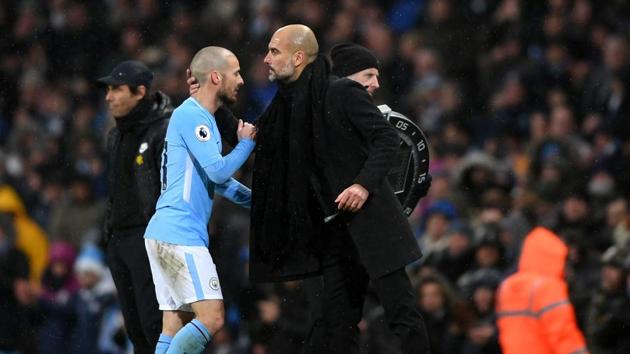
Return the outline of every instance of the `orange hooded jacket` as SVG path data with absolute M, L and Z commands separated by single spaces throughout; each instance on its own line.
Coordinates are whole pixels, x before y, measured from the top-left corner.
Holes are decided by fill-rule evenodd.
M 561 239 L 548 229 L 537 227 L 528 234 L 525 240 L 519 262 L 518 271 L 503 281 L 499 288 L 497 296 L 497 312 L 499 335 L 499 340 L 504 354 L 579 354 L 588 353 L 584 338 L 577 326 L 573 307 L 568 299 L 567 285 L 564 279 L 564 265 L 569 250 Z

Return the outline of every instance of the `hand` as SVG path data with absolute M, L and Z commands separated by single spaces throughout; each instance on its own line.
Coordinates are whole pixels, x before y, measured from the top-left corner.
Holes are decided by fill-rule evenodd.
M 485 325 L 476 326 L 470 329 L 468 332 L 469 337 L 474 344 L 481 345 L 486 343 L 494 334 L 494 330 L 493 326 L 488 324 L 483 324 Z
M 260 315 L 261 321 L 265 323 L 271 324 L 276 322 L 280 318 L 281 310 L 279 306 L 276 301 L 270 300 L 266 300 L 258 302 L 258 307 Z
M 237 131 L 237 136 L 239 141 L 243 140 L 248 138 L 254 140 L 256 135 L 256 127 L 250 123 L 246 123 L 239 119 Z
M 369 195 L 369 191 L 359 184 L 354 184 L 347 188 L 336 198 L 335 203 L 338 203 L 338 209 L 346 211 L 356 212 L 361 209 L 367 199 Z
M 195 77 L 193 77 L 190 68 L 186 70 L 187 79 L 187 83 L 189 86 L 189 92 L 190 96 L 191 96 L 199 91 L 200 87 L 200 85 Z

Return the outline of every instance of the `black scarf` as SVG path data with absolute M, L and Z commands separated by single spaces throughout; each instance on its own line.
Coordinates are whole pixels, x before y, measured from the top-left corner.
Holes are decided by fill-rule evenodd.
M 257 137 L 256 156 L 253 173 L 251 220 L 251 241 L 253 249 L 252 255 L 273 266 L 280 266 L 285 256 L 300 248 L 305 247 L 313 240 L 315 223 L 321 220 L 314 220 L 310 211 L 313 192 L 311 182 L 313 172 L 313 136 L 312 121 L 318 119 L 323 119 L 324 109 L 324 97 L 327 86 L 330 69 L 327 59 L 320 55 L 315 61 L 307 66 L 295 82 L 280 86 L 278 92 L 267 109 L 257 122 Z

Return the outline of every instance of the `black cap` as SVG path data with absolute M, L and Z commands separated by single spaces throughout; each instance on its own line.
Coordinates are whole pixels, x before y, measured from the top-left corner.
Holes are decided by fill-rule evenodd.
M 122 62 L 115 67 L 110 74 L 97 80 L 98 84 L 106 86 L 110 85 L 113 86 L 128 85 L 134 87 L 142 85 L 148 88 L 151 84 L 153 78 L 153 74 L 146 65 L 138 61 L 131 60 Z
M 372 53 L 371 51 L 364 47 L 353 43 L 342 43 L 333 47 L 330 54 L 332 62 L 332 74 L 341 77 L 343 77 L 354 74 L 360 71 L 371 68 L 379 69 L 379 63 L 376 57 Z

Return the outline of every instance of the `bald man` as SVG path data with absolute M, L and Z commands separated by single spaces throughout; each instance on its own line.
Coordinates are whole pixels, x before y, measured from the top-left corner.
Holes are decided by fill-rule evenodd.
M 416 300 L 404 267 L 422 255 L 386 176 L 395 163 L 399 139 L 397 134 L 373 103 L 370 95 L 362 85 L 350 79 L 331 78 L 329 64 L 319 52 L 317 41 L 312 31 L 304 25 L 288 25 L 277 30 L 271 38 L 264 61 L 268 67 L 270 80 L 278 82 L 279 89 L 268 108 L 257 121 L 257 144 L 253 178 L 250 253 L 250 279 L 254 282 L 281 281 L 310 278 L 322 274 L 323 289 L 311 288 L 306 290 L 322 292 L 311 296 L 321 298 L 321 323 L 311 334 L 305 348 L 306 353 L 358 353 L 358 324 L 361 318 L 368 281 L 372 281 L 383 306 L 391 329 L 400 339 L 402 352 L 407 354 L 429 353 L 428 339 L 422 318 L 415 308 Z
M 156 206 L 156 211 L 145 232 L 145 242 L 159 306 L 163 313 L 163 328 L 156 347 L 156 353 L 200 353 L 223 326 L 224 320 L 223 300 L 218 273 L 208 250 L 209 242 L 207 227 L 212 212 L 214 193 L 222 195 L 236 204 L 246 207 L 250 207 L 251 191 L 231 177 L 247 159 L 255 146 L 254 140 L 255 132 L 253 125 L 239 121 L 237 131 L 238 143 L 228 155 L 221 156 L 221 137 L 213 116 L 219 107 L 236 101 L 239 87 L 243 85 L 238 59 L 231 51 L 218 47 L 206 47 L 197 52 L 190 65 L 192 74 L 200 84 L 199 90 L 175 109 L 168 126 L 162 156 L 161 184 L 162 190 Z

